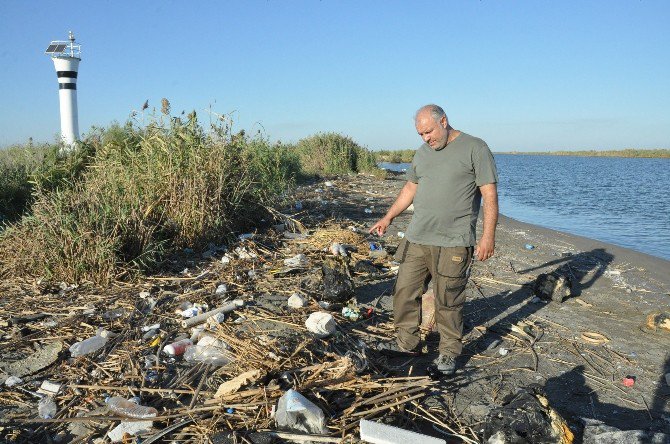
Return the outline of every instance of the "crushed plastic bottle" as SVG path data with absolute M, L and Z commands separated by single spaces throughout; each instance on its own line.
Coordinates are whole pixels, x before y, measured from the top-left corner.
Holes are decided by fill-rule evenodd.
M 154 407 L 142 406 L 132 401 L 127 400 L 121 397 L 116 396 L 105 399 L 106 404 L 111 411 L 122 416 L 141 419 L 145 418 L 149 418 L 157 416 L 158 412 Z
M 279 399 L 275 416 L 277 423 L 280 428 L 287 428 L 291 430 L 317 434 L 323 434 L 327 433 L 325 415 L 321 409 L 298 392 L 292 389 L 290 389 Z
M 188 362 L 200 362 L 210 364 L 214 366 L 223 366 L 229 363 L 230 359 L 219 349 L 215 347 L 209 346 L 194 345 L 188 348 L 184 354 L 184 359 Z
M 77 357 L 93 353 L 105 346 L 108 340 L 108 332 L 99 329 L 95 336 L 76 343 L 69 347 L 70 352 L 72 357 Z
M 56 415 L 57 411 L 57 406 L 55 402 L 52 397 L 48 396 L 43 396 L 40 400 L 38 404 L 38 414 L 40 418 L 44 419 L 48 419 L 52 418 Z

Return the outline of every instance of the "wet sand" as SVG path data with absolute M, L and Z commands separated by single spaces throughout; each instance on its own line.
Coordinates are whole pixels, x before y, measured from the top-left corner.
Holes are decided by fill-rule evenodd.
M 456 377 L 441 382 L 445 397 L 476 429 L 490 409 L 500 404 L 504 396 L 531 384 L 537 384 L 545 391 L 550 402 L 568 421 L 580 437 L 582 418 L 592 418 L 623 430 L 637 429 L 670 432 L 670 390 L 663 375 L 670 372 L 670 333 L 666 331 L 648 332 L 641 328 L 650 313 L 670 311 L 670 262 L 625 248 L 524 223 L 502 216 L 497 229 L 495 256 L 486 262 L 475 262 L 467 291 L 468 298 L 464 310 L 465 323 L 464 350 Z M 362 227 L 369 227 L 384 214 L 404 183 L 400 175 L 381 181 L 364 176 L 338 181 L 326 200 L 320 197 L 324 217 L 352 219 Z M 563 302 L 533 302 L 533 283 L 538 275 L 560 269 L 569 269 L 574 276 L 573 295 Z M 393 279 L 358 287 L 357 294 L 360 303 L 377 303 L 391 314 Z M 436 342 L 430 335 L 426 341 L 428 356 L 404 362 L 403 371 L 415 375 L 425 375 L 425 367 L 435 355 Z M 406 229 L 412 214 L 406 211 L 395 220 L 381 241 L 391 250 L 399 241 L 396 233 Z M 512 326 L 526 327 L 533 340 L 514 333 Z M 622 381 L 628 375 L 635 377 L 635 386 L 625 387 Z M 366 207 L 372 209 L 372 214 L 363 212 Z

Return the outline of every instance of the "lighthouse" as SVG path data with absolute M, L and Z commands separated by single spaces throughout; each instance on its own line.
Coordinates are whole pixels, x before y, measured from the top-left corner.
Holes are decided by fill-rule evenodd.
M 67 149 L 71 149 L 79 138 L 77 98 L 77 80 L 81 51 L 80 45 L 75 43 L 75 37 L 71 30 L 69 33 L 69 41 L 52 41 L 45 52 L 52 59 L 57 75 L 59 87 L 60 118 L 61 120 L 61 138 Z

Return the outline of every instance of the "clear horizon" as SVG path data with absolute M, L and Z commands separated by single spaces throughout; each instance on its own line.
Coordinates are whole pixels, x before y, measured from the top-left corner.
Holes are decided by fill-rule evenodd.
M 171 101 L 173 115 L 196 110 L 203 123 L 208 121 L 207 109 L 233 117 L 236 130 L 260 131 L 272 140 L 291 142 L 318 132 L 338 132 L 371 149 L 413 149 L 422 144 L 412 125 L 415 109 L 429 102 L 443 105 L 454 127 L 485 140 L 494 152 L 580 150 L 663 149 L 670 148 L 670 80 L 670 28 L 670 3 L 665 1 L 522 2 L 435 2 L 259 1 L 243 2 L 70 2 L 66 6 L 45 2 L 0 2 L 0 59 L 3 63 L 0 79 L 6 87 L 0 117 L 0 147 L 26 143 L 31 136 L 36 143 L 56 141 L 60 128 L 57 80 L 53 64 L 44 51 L 51 40 L 64 40 L 72 29 L 83 50 L 78 82 L 79 128 L 83 135 L 93 126 L 105 127 L 114 122 L 124 123 L 148 98 L 149 110 L 159 110 L 163 96 Z

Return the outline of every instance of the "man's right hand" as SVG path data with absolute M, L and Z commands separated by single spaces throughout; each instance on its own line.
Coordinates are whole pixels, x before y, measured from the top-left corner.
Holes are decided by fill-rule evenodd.
M 388 218 L 384 217 L 378 221 L 370 228 L 369 233 L 372 234 L 377 234 L 378 236 L 382 236 L 386 231 L 388 227 L 392 222 L 392 220 Z

